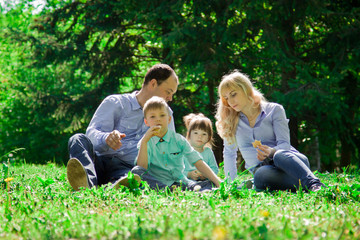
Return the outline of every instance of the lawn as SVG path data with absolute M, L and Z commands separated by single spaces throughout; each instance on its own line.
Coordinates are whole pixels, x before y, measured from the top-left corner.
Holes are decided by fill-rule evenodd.
M 65 167 L 50 163 L 46 165 L 19 164 L 15 165 L 0 165 L 1 176 L 0 217 L 2 221 L 0 228 L 0 239 L 360 239 L 360 179 L 358 170 L 342 173 L 315 173 L 329 187 L 316 193 L 305 193 L 301 191 L 294 193 L 281 191 L 277 192 L 258 192 L 254 190 L 237 190 L 236 185 L 252 176 L 245 174 L 241 175 L 235 183 L 230 185 L 225 183 L 217 190 L 205 193 L 191 192 L 183 192 L 179 190 L 158 192 L 147 189 L 140 190 L 124 188 L 116 190 L 103 187 L 74 192 L 67 181 Z

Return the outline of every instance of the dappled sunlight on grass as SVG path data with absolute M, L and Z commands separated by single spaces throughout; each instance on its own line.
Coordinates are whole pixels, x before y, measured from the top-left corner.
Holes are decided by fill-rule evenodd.
M 42 166 L 30 165 L 9 166 L 8 178 L 13 178 L 10 187 L 2 186 L 0 198 L 0 216 L 4 221 L 0 228 L 0 238 L 22 238 L 41 239 L 45 238 L 122 239 L 263 239 L 296 239 L 300 238 L 311 239 L 358 239 L 360 230 L 360 212 L 358 208 L 360 200 L 360 178 L 357 173 L 333 174 L 324 174 L 316 173 L 328 187 L 315 193 L 293 193 L 285 191 L 261 192 L 237 187 L 240 183 L 252 176 L 245 174 L 232 184 L 224 183 L 220 188 L 212 192 L 201 193 L 197 192 L 185 192 L 180 190 L 156 192 L 147 188 L 143 189 L 122 187 L 117 190 L 105 186 L 74 192 L 67 181 L 65 167 L 52 164 Z

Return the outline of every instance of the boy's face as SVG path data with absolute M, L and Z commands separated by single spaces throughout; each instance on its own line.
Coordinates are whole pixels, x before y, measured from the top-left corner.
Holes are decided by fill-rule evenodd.
M 160 109 L 151 109 L 147 111 L 146 115 L 144 120 L 146 125 L 150 127 L 154 126 L 158 126 L 162 127 L 160 129 L 159 136 L 161 136 L 161 137 L 165 135 L 168 129 L 168 124 L 169 124 L 171 120 L 171 116 L 169 116 L 168 109 L 165 109 L 164 107 Z

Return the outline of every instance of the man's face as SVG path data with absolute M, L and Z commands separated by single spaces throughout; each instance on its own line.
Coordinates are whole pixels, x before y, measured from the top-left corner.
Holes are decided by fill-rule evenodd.
M 157 96 L 162 98 L 165 99 L 166 102 L 172 101 L 172 98 L 175 93 L 176 93 L 178 85 L 178 82 L 176 76 L 172 75 L 169 78 L 164 81 L 159 85 L 156 85 L 155 89 L 154 90 L 154 96 Z

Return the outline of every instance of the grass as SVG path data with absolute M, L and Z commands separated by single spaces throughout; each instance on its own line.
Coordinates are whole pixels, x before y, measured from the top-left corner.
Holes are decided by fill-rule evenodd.
M 64 166 L 50 165 L 38 165 L 24 164 L 8 166 L 3 163 L 0 178 L 1 187 L 0 208 L 0 239 L 360 239 L 360 178 L 357 170 L 341 174 L 334 173 L 316 174 L 329 187 L 316 193 L 305 193 L 301 191 L 294 193 L 281 191 L 277 192 L 257 192 L 253 190 L 236 190 L 236 182 L 232 185 L 224 183 L 221 188 L 215 191 L 202 194 L 195 192 L 182 192 L 178 190 L 171 192 L 157 192 L 147 189 L 143 190 L 123 188 L 119 190 L 100 188 L 73 192 L 66 179 L 66 170 Z M 239 177 L 240 182 L 252 176 L 245 174 Z

